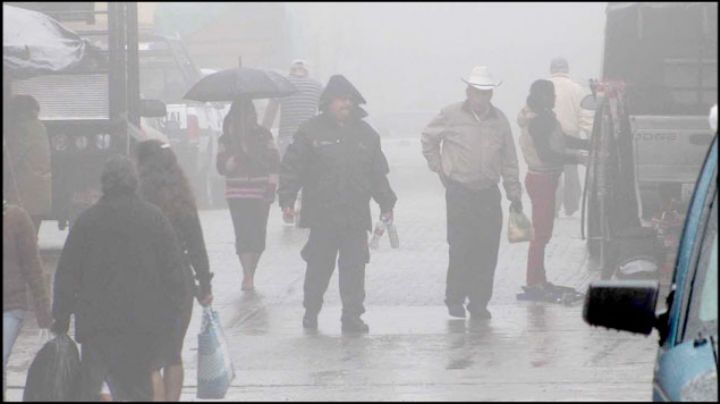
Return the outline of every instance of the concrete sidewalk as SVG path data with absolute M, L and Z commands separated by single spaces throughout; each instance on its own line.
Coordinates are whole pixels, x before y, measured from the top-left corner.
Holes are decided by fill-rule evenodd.
M 450 319 L 443 303 L 448 255 L 446 239 L 444 191 L 434 174 L 429 172 L 414 142 L 399 142 L 384 149 L 392 166 L 390 179 L 399 197 L 395 212 L 401 247 L 394 251 L 384 237 L 366 269 L 366 320 L 371 328 L 368 336 L 344 336 L 340 332 L 341 303 L 335 273 L 330 281 L 317 333 L 305 333 L 301 326 L 303 281 L 305 266 L 298 253 L 307 239 L 307 230 L 284 226 L 278 206 L 272 206 L 268 227 L 267 248 L 256 273 L 256 290 L 247 294 L 240 291 L 241 271 L 234 249 L 234 235 L 228 210 L 202 211 L 201 216 L 214 281 L 215 308 L 219 311 L 228 339 L 237 375 L 226 398 L 230 400 L 573 400 L 649 400 L 657 337 L 654 332 L 649 338 L 588 327 L 581 318 L 582 307 L 518 301 L 515 296 L 524 284 L 528 243 L 508 244 L 504 226 L 492 300 L 488 306 L 494 317 L 486 322 Z M 555 235 L 547 248 L 546 265 L 550 282 L 584 290 L 589 282 L 600 277 L 598 272 L 588 271 L 585 243 L 579 236 L 579 218 L 561 218 L 556 221 Z M 8 400 L 20 400 L 27 370 L 40 345 L 34 319 L 27 321 L 8 364 Z M 196 304 L 183 351 L 186 372 L 183 400 L 195 400 L 197 335 L 202 310 Z M 52 221 L 41 227 L 40 241 L 50 268 L 54 265 L 67 232 L 59 232 Z M 524 204 L 527 213 L 531 205 L 526 196 Z M 373 202 L 373 218 L 379 213 Z M 502 206 L 507 216 L 507 201 Z
M 391 250 L 385 238 L 373 254 L 367 270 L 366 320 L 372 329 L 370 335 L 363 337 L 342 336 L 339 329 L 340 305 L 336 274 L 327 292 L 318 334 L 307 334 L 301 329 L 303 264 L 298 253 L 306 237 L 306 230 L 284 226 L 275 208 L 269 224 L 268 249 L 258 270 L 255 293 L 240 293 L 240 271 L 234 251 L 228 211 L 204 211 L 201 216 L 215 278 L 215 307 L 220 311 L 237 373 L 227 399 L 238 400 L 559 400 L 649 400 L 655 340 L 591 328 L 581 320 L 581 307 L 516 301 L 515 295 L 524 281 L 527 243 L 507 244 L 504 234 L 491 304 L 493 319 L 484 324 L 450 319 L 443 304 L 447 253 L 442 221 L 399 213 L 397 223 L 401 238 L 401 249 Z M 555 239 L 548 245 L 548 276 L 552 282 L 582 289 L 600 274 L 586 271 L 585 243 L 573 234 L 578 219 L 558 219 Z M 34 354 L 40 347 L 35 322 L 31 317 L 22 332 L 8 366 L 8 400 L 20 400 L 27 370 Z M 182 354 L 187 368 L 182 400 L 195 400 L 197 331 L 201 312 L 197 304 Z M 57 256 L 57 247 L 45 244 L 43 249 L 48 262 Z M 62 239 L 48 227 L 44 232 L 45 240 Z M 416 202 L 411 212 L 423 212 L 423 200 Z

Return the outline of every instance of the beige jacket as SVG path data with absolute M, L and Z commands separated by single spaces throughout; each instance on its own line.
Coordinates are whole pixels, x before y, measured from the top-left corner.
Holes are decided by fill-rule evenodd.
M 539 156 L 537 148 L 530 134 L 528 129 L 530 121 L 538 115 L 526 106 L 518 113 L 517 122 L 521 130 L 521 134 L 519 138 L 519 142 L 521 150 L 528 167 L 528 172 L 541 173 L 555 173 L 559 175 L 563 170 L 563 163 L 576 163 L 577 157 L 578 153 L 566 149 L 564 137 L 559 125 L 555 125 L 555 130 L 551 133 L 548 139 L 548 145 L 551 150 L 564 156 L 564 161 L 543 161 Z
M 493 106 L 486 116 L 478 119 L 462 101 L 445 107 L 422 132 L 422 150 L 431 170 L 442 174 L 449 179 L 459 182 L 472 189 L 482 190 L 497 184 L 502 176 L 506 196 L 510 200 L 520 200 L 522 191 L 520 183 L 517 156 L 509 122 L 503 113 Z
M 49 139 L 44 124 L 35 118 L 17 123 L 5 137 L 6 155 L 9 159 L 6 167 L 9 173 L 4 173 L 4 178 L 7 177 L 7 182 L 3 188 L 8 201 L 20 205 L 31 215 L 48 215 L 51 211 L 52 186 L 51 167 L 51 155 Z
M 588 93 L 581 85 L 571 80 L 566 73 L 554 73 L 550 79 L 554 84 L 556 96 L 554 111 L 564 133 L 570 136 L 581 138 L 581 132 L 585 133 L 585 138 L 587 138 L 592 130 L 593 118 L 593 112 L 580 107 L 581 101 Z
M 16 310 L 27 310 L 31 308 L 28 299 L 28 289 L 33 297 L 33 307 L 38 324 L 41 328 L 48 328 L 51 322 L 49 285 L 38 250 L 36 233 L 31 219 L 27 212 L 19 206 L 3 203 L 3 210 L 3 305 L 3 311 Z

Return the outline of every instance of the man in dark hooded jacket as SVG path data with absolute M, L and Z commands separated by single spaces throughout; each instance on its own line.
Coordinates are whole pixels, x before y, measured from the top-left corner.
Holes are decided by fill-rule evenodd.
M 153 397 L 151 370 L 159 365 L 161 351 L 168 342 L 187 292 L 185 288 L 182 255 L 172 225 L 157 207 L 141 199 L 136 193 L 138 181 L 133 163 L 125 157 L 114 157 L 106 163 L 101 178 L 103 197 L 80 215 L 68 234 L 55 275 L 52 330 L 57 334 L 67 333 L 71 313 L 75 316 L 75 338 L 82 346 L 82 358 L 79 400 L 98 400 L 103 381 L 107 379 L 114 401 L 150 401 Z
M 387 180 L 388 163 L 381 149 L 379 134 L 362 119 L 368 114 L 359 107 L 365 100 L 355 87 L 342 75 L 332 76 L 320 99 L 320 114 L 300 126 L 282 161 L 278 193 L 280 206 L 287 219 L 294 216 L 294 205 L 299 189 L 303 191 L 303 204 L 300 226 L 311 228 L 309 238 L 301 254 L 307 265 L 304 287 L 304 311 L 303 326 L 309 329 L 317 329 L 317 316 L 322 306 L 323 297 L 338 259 L 340 293 L 343 305 L 342 330 L 349 332 L 368 332 L 369 328 L 359 317 L 363 313 L 365 266 L 370 261 L 366 233 L 373 228 L 369 204 L 371 197 L 380 205 L 381 219 L 392 222 L 394 205 L 397 199 Z

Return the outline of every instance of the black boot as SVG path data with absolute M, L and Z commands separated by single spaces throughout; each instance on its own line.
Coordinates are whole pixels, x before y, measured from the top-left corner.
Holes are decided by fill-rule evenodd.
M 465 309 L 462 304 L 454 304 L 452 305 L 448 305 L 448 312 L 450 316 L 458 318 L 464 318 L 466 317 L 466 313 Z
M 480 307 L 478 308 L 472 309 L 468 308 L 468 310 L 472 319 L 491 319 L 492 316 L 490 311 L 485 307 Z
M 315 314 L 306 312 L 303 317 L 302 323 L 304 328 L 306 329 L 317 330 L 318 326 L 318 321 L 316 312 Z
M 352 317 L 350 318 L 344 318 L 341 320 L 342 324 L 342 331 L 352 333 L 369 333 L 369 326 L 359 317 Z

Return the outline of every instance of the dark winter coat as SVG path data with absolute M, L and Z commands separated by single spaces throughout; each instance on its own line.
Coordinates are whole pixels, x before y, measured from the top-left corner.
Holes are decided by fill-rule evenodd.
M 376 131 L 362 119 L 364 112 L 357 107 L 354 116 L 343 126 L 339 125 L 331 113 L 325 112 L 305 122 L 298 130 L 282 161 L 278 194 L 281 207 L 293 206 L 298 192 L 302 188 L 302 210 L 300 227 L 334 226 L 370 229 L 372 224 L 369 202 L 371 197 L 379 204 L 382 212 L 392 210 L 397 198 L 390 186 L 387 177 L 389 170 L 387 161 L 381 149 L 380 138 Z
M 158 208 L 133 193 L 124 193 L 116 195 L 104 195 L 99 202 L 82 213 L 70 231 L 60 258 L 55 277 L 53 316 L 58 321 L 68 321 L 70 314 L 75 314 L 76 339 L 81 343 L 96 335 L 139 334 L 163 337 L 168 336 L 180 314 L 181 303 L 187 299 L 184 278 L 183 257 L 172 225 Z
M 356 105 L 366 104 L 366 100 L 364 98 L 354 85 L 342 75 L 332 75 L 329 80 L 319 99 L 319 107 L 320 111 L 326 111 L 327 108 L 332 100 L 337 97 L 347 97 Z
M 198 281 L 198 291 L 200 298 L 212 293 L 211 284 L 211 279 L 213 275 L 210 271 L 208 257 L 201 225 L 197 211 L 193 211 L 178 215 L 179 216 L 170 221 L 176 233 L 180 247 L 185 253 L 186 261 L 192 268 L 195 274 L 194 278 Z M 188 269 L 185 274 L 189 277 L 190 288 L 193 294 L 195 294 L 192 277 L 192 272 Z

